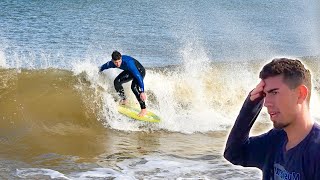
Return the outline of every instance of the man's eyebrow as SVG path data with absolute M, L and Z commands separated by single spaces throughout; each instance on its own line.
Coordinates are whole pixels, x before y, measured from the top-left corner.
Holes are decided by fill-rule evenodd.
M 274 91 L 279 90 L 279 88 L 274 88 L 269 90 L 268 89 L 267 93 L 270 93 Z

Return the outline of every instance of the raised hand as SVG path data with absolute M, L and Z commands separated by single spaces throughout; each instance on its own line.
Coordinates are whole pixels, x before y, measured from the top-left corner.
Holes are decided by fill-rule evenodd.
M 265 84 L 265 83 L 262 79 L 260 82 L 256 87 L 256 88 L 251 91 L 250 96 L 250 100 L 253 101 L 262 96 L 264 96 L 264 92 L 263 91 Z

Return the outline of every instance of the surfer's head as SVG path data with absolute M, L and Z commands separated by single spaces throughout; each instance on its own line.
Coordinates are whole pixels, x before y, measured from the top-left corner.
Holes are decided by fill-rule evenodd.
M 122 57 L 120 53 L 121 52 L 115 51 L 113 51 L 112 56 L 112 60 L 116 67 L 120 67 L 122 62 L 121 56 Z

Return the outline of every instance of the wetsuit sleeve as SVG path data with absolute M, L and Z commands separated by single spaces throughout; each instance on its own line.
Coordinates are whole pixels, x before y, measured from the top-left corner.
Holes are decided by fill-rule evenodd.
M 99 70 L 101 72 L 106 69 L 113 68 L 115 68 L 115 66 L 113 62 L 110 61 L 106 63 L 101 66 Z
M 134 77 L 138 82 L 140 88 L 143 93 L 144 91 L 144 85 L 143 78 L 136 66 L 134 62 L 135 61 L 130 61 L 130 63 L 128 63 L 128 68 L 133 75 Z
M 246 99 L 242 107 L 234 125 L 230 132 L 226 145 L 225 151 L 224 153 L 224 157 L 233 164 L 237 165 L 241 165 L 247 167 L 257 167 L 260 169 L 262 169 L 265 163 L 267 152 L 269 148 L 267 147 L 270 142 L 269 133 L 264 134 L 259 136 L 249 138 L 249 134 L 250 130 L 261 110 L 263 105 L 263 97 L 259 98 L 254 101 L 250 101 L 250 94 Z

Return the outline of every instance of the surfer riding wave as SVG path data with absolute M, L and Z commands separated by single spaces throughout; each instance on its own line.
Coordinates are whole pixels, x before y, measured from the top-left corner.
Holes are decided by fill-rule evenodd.
M 125 55 L 121 55 L 121 53 L 115 50 L 112 54 L 112 60 L 109 61 L 101 66 L 99 72 L 101 72 L 106 69 L 113 68 L 118 68 L 124 70 L 124 71 L 119 74 L 115 79 L 114 82 L 114 86 L 121 99 L 120 103 L 124 105 L 127 104 L 127 99 L 122 84 L 128 82 L 132 80 L 131 88 L 134 94 L 140 105 L 141 110 L 138 116 L 142 116 L 146 115 L 147 111 L 145 103 L 146 99 L 146 95 L 144 91 L 144 84 L 143 80 L 145 76 L 146 72 L 145 68 L 141 65 L 141 63 L 132 57 L 130 56 Z

